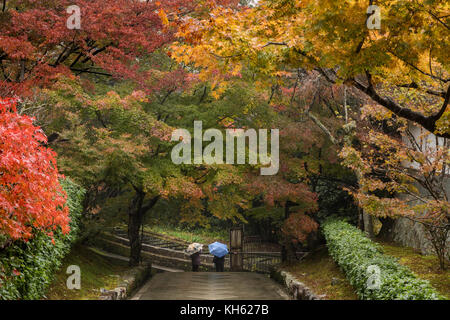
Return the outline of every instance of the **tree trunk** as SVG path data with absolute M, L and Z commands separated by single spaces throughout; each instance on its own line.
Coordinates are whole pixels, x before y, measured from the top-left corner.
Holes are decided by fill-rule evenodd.
M 296 246 L 291 242 L 290 242 L 286 244 L 286 253 L 287 263 L 291 263 L 296 261 L 297 260 L 296 255 Z
M 130 244 L 130 257 L 129 266 L 137 266 L 141 262 L 141 258 L 142 240 L 140 236 L 140 229 L 142 225 L 145 214 L 151 209 L 152 209 L 157 202 L 160 196 L 157 196 L 151 199 L 148 204 L 145 205 L 143 204 L 146 193 L 136 188 L 135 187 L 136 194 L 130 206 L 129 212 L 128 236 Z
M 365 212 L 363 208 L 360 208 L 360 209 L 362 213 L 362 217 L 363 229 L 366 234 L 370 239 L 374 239 L 375 236 L 374 231 L 373 221 L 373 217 Z M 358 186 L 360 186 L 361 174 L 358 170 L 356 173 L 358 184 Z
M 378 235 L 376 236 L 379 238 L 386 241 L 393 241 L 393 234 L 392 230 L 394 225 L 395 220 L 390 218 L 380 218 L 380 220 L 382 224 L 382 226 Z
M 284 241 L 283 240 L 281 251 L 281 260 L 283 263 L 287 262 L 287 251 L 286 246 Z
M 136 195 L 131 204 L 129 211 L 128 235 L 130 244 L 130 255 L 129 266 L 135 266 L 139 265 L 141 258 L 140 256 L 141 252 L 141 241 L 140 237 L 139 232 L 142 222 L 143 214 L 142 209 L 142 205 L 144 198 L 145 194 L 139 192 Z
M 434 248 L 439 261 L 440 269 L 445 271 L 447 268 L 447 262 L 449 257 L 447 253 L 447 241 L 450 230 L 448 226 L 448 222 L 441 225 L 443 226 L 423 225 L 428 232 L 430 236 L 430 240 Z
M 367 235 L 370 239 L 374 239 L 375 238 L 373 222 L 373 217 L 370 215 L 364 212 L 363 212 L 364 230 Z
M 283 263 L 288 262 L 289 255 L 288 248 L 287 240 L 285 239 L 283 240 L 282 241 L 281 256 L 281 260 Z M 286 201 L 286 203 L 284 207 L 284 218 L 285 220 L 289 218 L 289 205 Z M 283 236 L 282 234 L 282 238 L 286 238 Z
M 362 231 L 364 231 L 364 223 L 363 214 L 363 210 L 362 208 L 358 206 L 358 228 Z

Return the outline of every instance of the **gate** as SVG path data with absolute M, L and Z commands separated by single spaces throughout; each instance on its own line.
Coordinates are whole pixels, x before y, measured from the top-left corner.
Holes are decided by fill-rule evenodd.
M 230 269 L 233 271 L 248 271 L 266 273 L 270 273 L 271 269 L 281 263 L 281 247 L 277 244 L 265 242 L 258 236 L 244 236 L 244 227 L 240 226 L 239 227 L 235 227 L 230 230 Z

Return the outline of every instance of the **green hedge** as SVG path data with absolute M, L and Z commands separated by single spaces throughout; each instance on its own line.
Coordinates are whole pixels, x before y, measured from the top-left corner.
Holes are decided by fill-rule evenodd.
M 406 267 L 399 264 L 394 258 L 384 255 L 380 246 L 369 239 L 357 228 L 343 221 L 332 219 L 325 221 L 322 226 L 322 230 L 326 239 L 329 253 L 344 272 L 347 278 L 356 290 L 360 299 L 371 300 L 430 300 L 443 299 L 426 280 L 417 279 L 415 275 Z M 373 264 L 379 267 L 381 284 L 378 289 L 370 289 L 366 286 L 369 275 L 366 269 Z
M 67 178 L 60 183 L 68 195 L 67 205 L 70 211 L 70 216 L 71 220 L 70 224 L 71 230 L 69 234 L 63 235 L 60 231 L 54 232 L 54 245 L 49 236 L 41 232 L 35 235 L 35 237 L 29 242 L 18 241 L 4 250 L 0 252 L 0 299 L 6 300 L 17 299 L 40 299 L 45 293 L 52 280 L 55 273 L 61 265 L 63 259 L 70 250 L 72 244 L 76 239 L 79 230 L 79 226 L 82 210 L 82 203 L 84 196 L 85 190 Z M 17 270 L 20 274 L 15 274 L 13 270 Z

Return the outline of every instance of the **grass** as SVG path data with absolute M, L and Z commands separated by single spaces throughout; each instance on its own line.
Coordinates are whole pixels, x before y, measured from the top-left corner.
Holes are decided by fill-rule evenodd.
M 437 291 L 448 299 L 450 298 L 450 270 L 443 271 L 439 269 L 439 265 L 437 257 L 433 255 L 422 255 L 412 248 L 401 246 L 397 244 L 384 242 L 379 242 L 383 249 L 385 254 L 397 258 L 400 264 L 407 266 L 419 278 L 428 280 Z
M 327 248 L 322 248 L 319 250 L 312 253 L 300 262 L 294 265 L 284 266 L 283 269 L 289 272 L 311 289 L 316 295 L 325 295 L 324 299 L 331 300 L 357 300 L 358 298 L 353 288 L 346 279 L 344 274 L 339 268 L 332 258 L 329 256 Z
M 55 276 L 55 278 L 45 297 L 50 300 L 93 300 L 98 299 L 100 292 L 100 288 L 104 288 L 110 290 L 116 287 L 119 283 L 120 274 L 128 269 L 126 262 L 122 262 L 104 257 L 97 254 L 82 245 L 77 245 L 72 250 L 68 256 L 64 260 L 62 266 Z M 66 270 L 69 265 L 78 265 L 81 270 L 81 290 L 69 290 L 66 286 L 67 277 Z
M 198 242 L 204 244 L 208 244 L 217 241 L 225 243 L 228 243 L 229 239 L 229 235 L 227 231 L 214 231 L 209 229 L 205 229 L 185 230 L 181 228 L 176 227 L 153 225 L 155 226 L 145 226 L 144 229 L 145 231 L 149 231 L 173 237 L 184 240 L 190 242 Z

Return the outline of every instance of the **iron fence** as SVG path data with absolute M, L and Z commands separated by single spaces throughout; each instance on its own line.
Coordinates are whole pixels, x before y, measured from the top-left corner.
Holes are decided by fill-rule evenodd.
M 266 273 L 270 273 L 270 271 L 281 263 L 281 247 L 276 243 L 268 242 L 264 241 L 258 236 L 245 236 L 243 243 L 242 252 L 241 252 L 243 264 L 243 269 L 246 271 Z
M 244 252 L 240 254 L 242 254 L 243 262 L 243 266 L 245 271 L 266 273 L 270 273 L 273 268 L 277 266 L 281 263 L 281 254 L 276 252 L 272 253 L 266 252 Z

